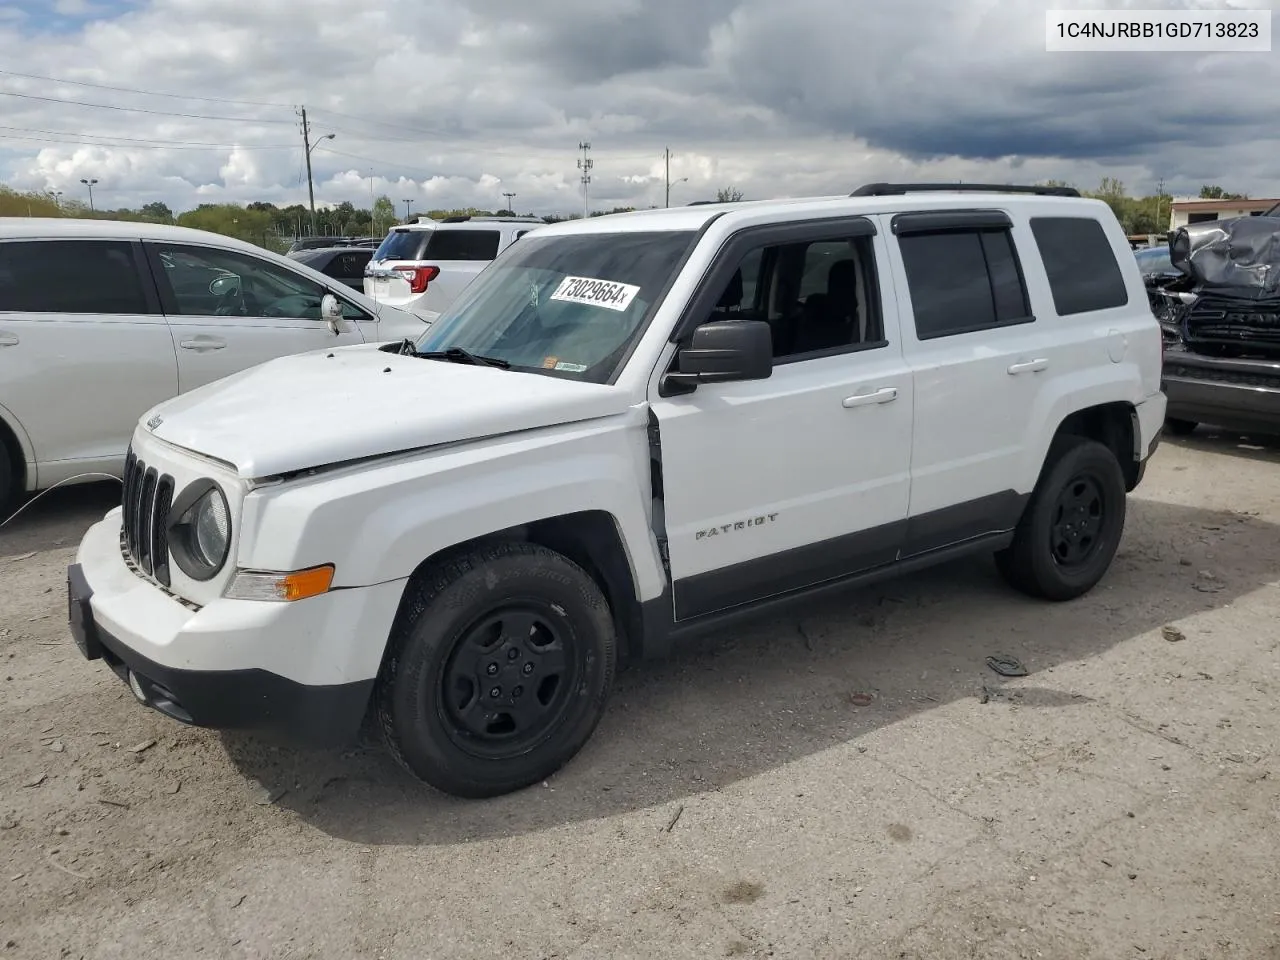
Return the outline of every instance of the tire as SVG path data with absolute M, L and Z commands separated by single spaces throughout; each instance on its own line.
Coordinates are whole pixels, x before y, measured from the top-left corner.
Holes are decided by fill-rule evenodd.
M 1170 418 L 1165 420 L 1165 425 L 1172 435 L 1185 437 L 1191 434 L 1198 427 L 1198 422 L 1182 419 Z
M 17 506 L 17 473 L 11 460 L 7 446 L 2 436 L 0 436 L 0 524 L 7 520 Z
M 409 589 L 413 592 L 397 620 L 375 693 L 378 724 L 391 753 L 411 774 L 445 793 L 466 798 L 498 797 L 542 781 L 574 757 L 593 733 L 602 716 L 616 670 L 617 640 L 611 611 L 601 589 L 584 570 L 557 552 L 523 542 L 504 542 L 482 548 L 426 571 Z
M 1079 436 L 1063 436 L 1054 440 L 1040 478 L 1018 526 L 1011 546 L 996 555 L 998 570 L 1013 587 L 1028 595 L 1053 601 L 1068 601 L 1089 592 L 1108 571 L 1123 533 L 1126 511 L 1126 488 L 1122 470 L 1113 452 L 1101 443 Z

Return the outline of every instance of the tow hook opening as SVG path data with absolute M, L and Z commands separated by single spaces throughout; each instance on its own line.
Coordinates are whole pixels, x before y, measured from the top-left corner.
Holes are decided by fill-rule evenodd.
M 152 681 L 129 669 L 127 673 L 127 683 L 132 693 L 139 702 L 154 709 L 171 718 L 187 725 L 193 725 L 193 719 L 168 689 Z

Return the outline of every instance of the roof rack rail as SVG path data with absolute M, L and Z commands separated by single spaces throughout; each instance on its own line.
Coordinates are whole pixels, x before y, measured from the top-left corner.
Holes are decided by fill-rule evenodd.
M 851 193 L 850 197 L 900 195 L 910 192 L 968 192 L 1029 194 L 1042 196 L 1081 197 L 1079 191 L 1074 187 L 1026 185 L 959 183 L 891 183 L 882 182 L 863 185 Z

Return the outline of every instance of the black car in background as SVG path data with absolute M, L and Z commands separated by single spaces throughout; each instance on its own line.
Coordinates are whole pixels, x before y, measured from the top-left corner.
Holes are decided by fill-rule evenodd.
M 376 249 L 381 242 L 381 238 L 331 237 L 308 237 L 296 239 L 285 253 L 289 255 L 304 251 L 340 247 L 355 247 Z
M 363 293 L 363 281 L 365 269 L 375 251 L 370 247 L 330 246 L 320 249 L 309 249 L 288 253 L 289 258 L 304 264 Z

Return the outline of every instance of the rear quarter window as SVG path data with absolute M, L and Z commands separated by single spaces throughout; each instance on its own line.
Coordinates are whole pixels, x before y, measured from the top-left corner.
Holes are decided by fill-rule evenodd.
M 1128 290 L 1111 244 L 1101 224 L 1091 217 L 1032 217 L 1030 225 L 1044 265 L 1058 316 L 1067 316 L 1126 306 L 1129 301 Z
M 421 260 L 421 253 L 432 231 L 419 229 L 394 229 L 386 236 L 375 252 L 374 259 L 381 261 L 390 260 Z
M 497 256 L 501 235 L 500 231 L 438 228 L 432 234 L 423 257 L 427 259 L 449 261 L 491 261 Z

